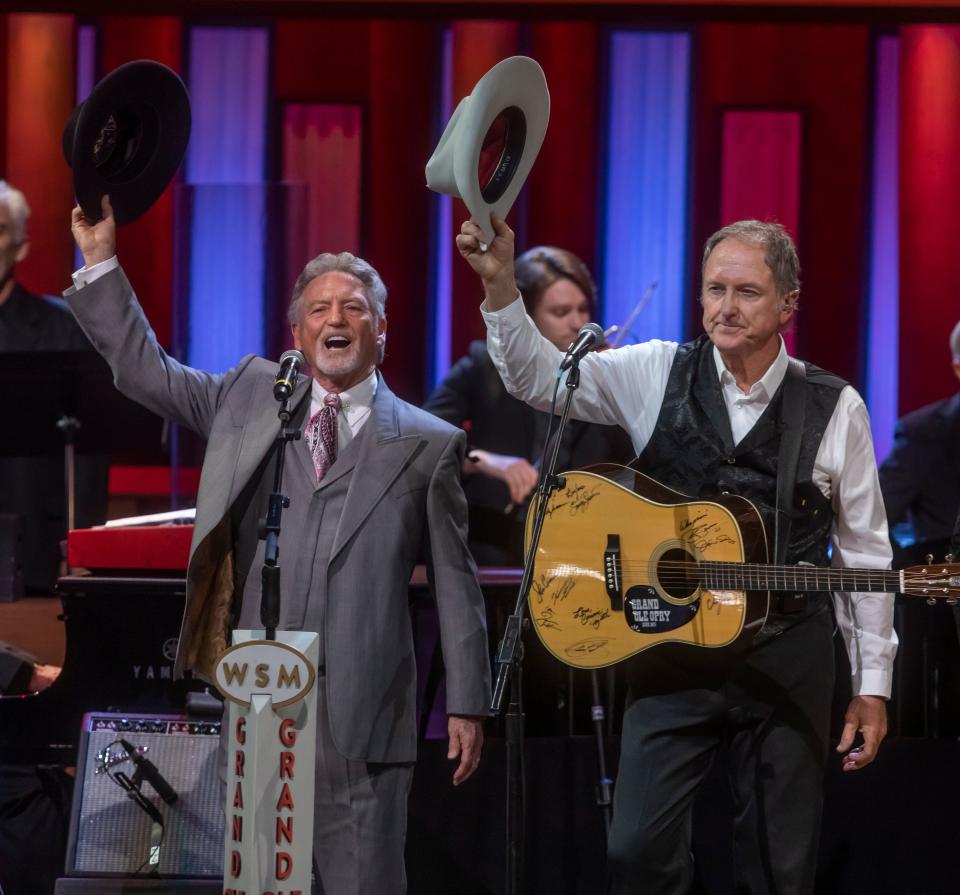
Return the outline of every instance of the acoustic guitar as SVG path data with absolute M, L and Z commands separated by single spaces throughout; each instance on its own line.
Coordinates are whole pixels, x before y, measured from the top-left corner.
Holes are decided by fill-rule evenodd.
M 664 644 L 680 644 L 724 652 L 747 645 L 767 620 L 772 591 L 788 592 L 853 591 L 899 593 L 954 602 L 960 597 L 960 564 L 932 564 L 898 571 L 767 564 L 768 544 L 760 514 L 752 503 L 743 497 L 725 494 L 713 500 L 693 500 L 632 469 L 610 464 L 562 474 L 563 486 L 549 495 L 528 604 L 533 625 L 546 648 L 563 663 L 580 668 L 602 668 Z M 532 512 L 528 514 L 527 545 L 532 527 Z

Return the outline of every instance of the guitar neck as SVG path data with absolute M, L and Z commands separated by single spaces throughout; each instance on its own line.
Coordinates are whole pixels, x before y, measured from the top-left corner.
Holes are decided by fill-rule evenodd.
M 779 566 L 775 565 L 703 561 L 699 564 L 702 584 L 710 590 L 769 590 L 807 592 L 830 591 L 884 592 L 893 593 L 905 590 L 901 571 L 869 569 L 859 569 L 820 567 L 808 565 Z

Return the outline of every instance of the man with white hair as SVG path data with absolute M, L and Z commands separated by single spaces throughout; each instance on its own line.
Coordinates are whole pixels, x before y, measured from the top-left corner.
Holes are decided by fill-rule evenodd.
M 5 181 L 0 179 L 0 351 L 63 350 L 88 350 L 90 346 L 63 302 L 57 299 L 31 294 L 15 278 L 15 267 L 27 257 L 30 247 L 28 228 L 30 209 L 23 193 Z
M 0 180 L 0 305 L 4 304 L 14 290 L 13 269 L 15 264 L 25 258 L 29 250 L 26 229 L 29 208 L 22 192 L 9 185 L 6 181 Z
M 920 408 L 904 416 L 897 424 L 892 452 L 880 468 L 880 481 L 889 524 L 893 525 L 909 517 L 914 529 L 919 554 L 934 553 L 939 560 L 948 547 L 960 505 L 960 390 L 951 396 Z M 949 341 L 954 374 L 960 381 L 960 321 L 952 330 Z
M 15 279 L 16 265 L 27 257 L 30 247 L 28 228 L 30 210 L 23 193 L 5 181 L 0 179 L 0 352 L 53 352 L 91 350 L 90 345 L 62 300 L 33 294 Z M 62 458 L 51 456 L 3 457 L 0 461 L 0 514 L 18 516 L 22 527 L 21 559 L 24 585 L 28 592 L 50 594 L 59 571 L 59 542 L 65 535 L 66 525 Z M 78 469 L 78 488 L 77 503 L 81 525 L 102 522 L 106 497 L 106 464 L 101 460 L 87 464 L 87 458 L 81 458 L 82 468 Z M 0 551 L 9 555 L 12 545 L 0 543 Z
M 940 562 L 948 552 L 960 556 L 960 390 L 951 396 L 922 407 L 904 416 L 896 425 L 893 449 L 879 470 L 880 483 L 890 527 L 909 519 L 912 525 L 915 542 L 902 546 L 894 543 L 896 565 L 922 564 L 930 553 Z M 934 674 L 946 657 L 945 651 L 957 648 L 948 642 L 924 633 L 916 638 L 925 651 L 922 667 L 924 676 Z M 951 698 L 941 699 L 941 710 L 936 723 L 948 730 L 957 723 L 958 717 Z M 960 321 L 951 332 L 949 346 L 954 374 L 960 381 Z M 955 608 L 954 616 L 960 638 L 960 608 Z M 951 679 L 949 672 L 940 676 L 947 684 Z
M 52 892 L 65 849 L 66 817 L 71 781 L 62 767 L 3 764 L 0 768 L 0 888 L 9 895 Z M 0 561 L 15 555 L 14 532 L 20 528 L 21 540 L 19 555 L 27 591 L 50 594 L 59 571 L 59 543 L 66 531 L 63 460 L 56 455 L 0 456 L 0 517 L 6 517 L 0 537 Z M 0 179 L 0 352 L 50 352 L 88 350 L 92 348 L 62 300 L 30 293 L 15 278 L 15 266 L 27 257 L 30 246 L 28 235 L 29 206 L 22 192 Z M 14 694 L 44 689 L 54 681 L 60 668 L 39 663 L 8 644 L 0 643 L 0 692 Z M 78 463 L 78 507 L 86 524 L 101 521 L 105 510 L 107 465 L 102 459 L 79 458 Z M 4 631 L 6 638 L 16 639 L 17 631 Z M 16 588 L 13 579 L 6 586 Z

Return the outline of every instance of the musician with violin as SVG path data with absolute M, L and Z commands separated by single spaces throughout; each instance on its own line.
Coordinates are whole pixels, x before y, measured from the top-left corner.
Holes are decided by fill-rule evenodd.
M 463 484 L 469 507 L 469 546 L 476 561 L 483 566 L 520 565 L 523 560 L 523 526 L 528 498 L 539 479 L 538 465 L 547 429 L 547 416 L 508 394 L 482 340 L 470 344 L 468 354 L 456 362 L 425 402 L 423 407 L 451 424 L 468 429 L 468 449 L 463 466 Z M 563 352 L 576 338 L 580 328 L 595 315 L 597 299 L 596 285 L 586 265 L 573 252 L 550 246 L 538 246 L 522 254 L 515 262 L 515 279 L 526 310 L 542 335 Z M 630 440 L 621 427 L 572 421 L 564 432 L 558 462 L 562 468 L 577 468 L 601 462 L 627 462 L 633 455 Z
M 780 562 L 791 591 L 775 590 L 760 565 L 748 566 L 766 600 L 743 650 L 677 648 L 679 626 L 662 634 L 663 642 L 626 662 L 632 699 L 625 714 L 608 854 L 616 893 L 683 893 L 692 882 L 691 821 L 694 798 L 721 746 L 726 748 L 734 804 L 737 891 L 797 895 L 813 891 L 834 679 L 833 628 L 839 626 L 851 660 L 853 692 L 837 751 L 844 771 L 856 771 L 871 763 L 886 732 L 886 706 L 897 643 L 891 595 L 867 591 L 887 589 L 891 556 L 866 407 L 857 392 L 837 376 L 789 357 L 780 334 L 797 312 L 800 268 L 793 241 L 781 225 L 741 220 L 710 236 L 703 252 L 701 301 L 705 334 L 685 345 L 657 340 L 584 356 L 572 413 L 580 420 L 621 426 L 629 432 L 638 456 L 633 465 L 652 479 L 663 504 L 682 499 L 700 500 L 701 512 L 676 511 L 680 523 L 655 556 L 630 555 L 643 523 L 621 525 L 597 510 L 593 515 L 607 549 L 595 577 L 610 597 L 602 612 L 583 608 L 589 576 L 553 595 L 549 618 L 530 601 L 536 628 L 554 627 L 569 602 L 585 632 L 566 649 L 570 657 L 612 653 L 616 639 L 598 634 L 614 615 L 626 633 L 685 613 L 702 626 L 737 602 L 745 566 L 730 562 L 703 602 L 694 598 L 708 587 L 709 563 L 697 564 L 700 554 L 731 548 L 734 512 L 712 522 L 709 513 L 738 503 L 742 517 L 756 516 L 753 548 Z M 476 224 L 464 222 L 456 245 L 484 283 L 488 348 L 509 393 L 539 409 L 548 409 L 563 353 L 540 334 L 517 298 L 511 229 L 494 215 L 495 240 L 486 245 Z M 566 511 L 590 518 L 589 500 L 601 499 L 601 479 L 579 492 Z M 832 566 L 861 567 L 865 578 L 830 577 L 850 570 L 828 569 Z M 571 575 L 577 575 L 579 559 L 570 561 Z M 835 584 L 865 581 L 848 590 Z M 571 551 L 587 538 L 570 539 Z

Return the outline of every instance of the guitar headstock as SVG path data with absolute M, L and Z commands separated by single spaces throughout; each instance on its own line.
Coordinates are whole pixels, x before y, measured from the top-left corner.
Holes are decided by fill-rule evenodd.
M 931 554 L 926 557 L 927 565 L 907 567 L 903 571 L 904 586 L 903 592 L 910 595 L 924 597 L 931 605 L 941 598 L 952 604 L 956 604 L 960 599 L 960 564 L 954 564 L 954 555 L 948 554 L 943 563 L 935 563 Z

